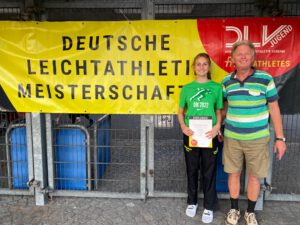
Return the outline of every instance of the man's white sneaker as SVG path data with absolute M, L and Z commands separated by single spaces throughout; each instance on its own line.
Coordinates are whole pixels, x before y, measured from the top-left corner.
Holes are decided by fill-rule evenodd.
M 204 210 L 202 216 L 202 222 L 205 223 L 211 223 L 213 220 L 213 211 L 205 209 Z
M 226 214 L 225 219 L 225 224 L 228 225 L 237 225 L 240 218 L 241 217 L 240 212 L 239 210 L 234 209 L 230 209 L 230 211 Z
M 197 209 L 198 205 L 188 205 L 186 209 L 186 215 L 190 217 L 194 217 L 196 214 Z
M 255 213 L 249 213 L 246 211 L 244 215 L 245 221 L 246 221 L 246 225 L 258 225 L 258 223 L 256 219 Z

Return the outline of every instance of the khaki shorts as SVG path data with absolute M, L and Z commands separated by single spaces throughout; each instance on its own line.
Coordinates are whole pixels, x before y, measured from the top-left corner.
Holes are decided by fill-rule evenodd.
M 251 173 L 253 176 L 260 177 L 265 177 L 268 175 L 270 162 L 269 161 L 269 143 L 270 137 L 266 137 L 261 139 L 248 141 L 240 141 L 228 138 L 224 139 L 223 157 L 224 171 L 228 173 L 236 173 L 241 172 L 243 167 L 244 158 L 245 156 L 246 167 L 247 171 Z

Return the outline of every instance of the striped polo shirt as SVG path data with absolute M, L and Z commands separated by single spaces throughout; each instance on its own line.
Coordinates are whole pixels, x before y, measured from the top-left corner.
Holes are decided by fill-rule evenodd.
M 257 70 L 254 68 L 253 74 L 248 77 L 243 81 L 239 81 L 236 77 L 236 72 L 229 74 L 222 79 L 223 91 L 223 99 L 228 102 L 228 108 L 225 121 L 225 128 L 224 137 L 240 140 L 254 140 L 269 136 L 269 113 L 268 102 L 276 101 L 278 98 L 277 90 L 275 86 L 273 78 L 266 72 Z

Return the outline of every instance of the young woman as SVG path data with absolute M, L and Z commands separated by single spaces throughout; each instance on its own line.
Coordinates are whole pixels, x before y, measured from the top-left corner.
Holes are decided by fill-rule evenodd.
M 205 53 L 200 53 L 194 58 L 193 65 L 194 72 L 196 77 L 194 81 L 183 86 L 180 97 L 180 102 L 179 107 L 178 118 L 183 134 L 185 160 L 187 173 L 187 189 L 188 195 L 187 202 L 186 215 L 190 217 L 194 217 L 198 206 L 198 188 L 199 170 L 201 171 L 201 175 L 203 187 L 204 199 L 203 203 L 204 209 L 202 216 L 202 222 L 207 223 L 211 223 L 213 219 L 213 210 L 217 202 L 216 183 L 216 158 L 217 138 L 221 125 L 221 110 L 223 106 L 222 92 L 222 88 L 221 84 L 211 81 L 210 69 L 211 65 L 210 57 Z M 208 147 L 201 147 L 196 143 L 190 143 L 192 142 L 188 139 L 193 136 L 194 132 L 189 126 L 189 120 L 194 117 L 203 118 L 211 118 L 211 125 L 212 129 L 205 132 L 206 139 L 212 139 L 212 145 Z

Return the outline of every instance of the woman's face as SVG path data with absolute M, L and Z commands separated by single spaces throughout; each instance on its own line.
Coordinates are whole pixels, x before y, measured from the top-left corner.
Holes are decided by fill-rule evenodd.
M 210 66 L 208 60 L 204 57 L 198 57 L 195 62 L 194 67 L 194 71 L 197 76 L 205 76 L 206 78 L 208 71 L 209 73 Z
M 246 69 L 252 68 L 251 67 L 254 59 L 253 58 L 252 52 L 250 47 L 246 45 L 241 45 L 237 47 L 235 52 L 233 55 L 232 61 L 234 64 L 237 70 Z

